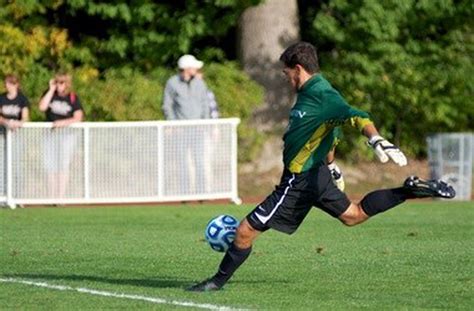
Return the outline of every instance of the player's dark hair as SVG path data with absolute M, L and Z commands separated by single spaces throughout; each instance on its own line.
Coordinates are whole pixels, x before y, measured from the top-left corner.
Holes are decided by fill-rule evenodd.
M 319 71 L 319 67 L 316 47 L 309 43 L 305 42 L 299 42 L 290 46 L 282 53 L 280 57 L 280 61 L 284 63 L 288 68 L 294 68 L 298 64 L 304 68 L 308 73 L 313 74 Z

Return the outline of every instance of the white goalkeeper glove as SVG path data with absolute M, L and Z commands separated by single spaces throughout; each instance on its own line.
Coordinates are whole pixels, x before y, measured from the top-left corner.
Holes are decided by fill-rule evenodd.
M 344 191 L 345 186 L 344 179 L 342 173 L 340 169 L 335 162 L 333 162 L 327 165 L 330 171 L 334 184 L 340 189 L 338 190 Z
M 375 153 L 379 159 L 382 163 L 386 163 L 390 159 L 394 162 L 400 166 L 404 166 L 407 165 L 407 158 L 400 149 L 382 137 L 377 135 L 370 137 L 368 142 L 369 146 L 370 146 L 374 149 Z

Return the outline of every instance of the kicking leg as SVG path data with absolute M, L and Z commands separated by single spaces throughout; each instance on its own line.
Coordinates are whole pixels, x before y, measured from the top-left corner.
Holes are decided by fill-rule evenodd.
M 217 273 L 211 278 L 190 287 L 186 290 L 199 292 L 206 291 L 213 291 L 221 289 L 232 276 L 235 271 L 242 265 L 251 253 L 253 241 L 256 239 L 261 232 L 253 228 L 245 218 L 237 228 L 235 240 L 232 245 L 227 251 L 223 259 L 222 260 Z
M 432 197 L 455 198 L 455 191 L 450 185 L 440 180 L 424 180 L 414 176 L 409 176 L 402 187 L 390 189 L 377 190 L 366 195 L 359 204 L 351 203 L 347 210 L 338 217 L 346 225 L 351 226 L 359 224 L 371 217 L 388 210 L 402 203 L 408 199 Z
M 379 213 L 384 212 L 402 203 L 407 199 L 412 198 L 409 192 L 405 191 L 403 188 L 377 190 L 366 195 L 359 204 L 351 203 L 345 212 L 338 217 L 346 226 L 353 226 L 359 224 L 365 221 L 370 217 L 374 216 Z

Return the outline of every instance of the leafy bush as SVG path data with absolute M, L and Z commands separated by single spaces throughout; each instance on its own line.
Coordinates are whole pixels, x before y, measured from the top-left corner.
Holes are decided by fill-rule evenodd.
M 205 67 L 205 79 L 210 89 L 215 93 L 219 106 L 221 117 L 241 117 L 241 122 L 239 129 L 239 157 L 240 161 L 248 161 L 254 158 L 262 145 L 263 139 L 263 135 L 250 125 L 250 119 L 255 108 L 263 102 L 264 93 L 262 87 L 254 81 L 249 78 L 244 72 L 239 69 L 236 63 L 228 62 L 224 64 L 210 64 Z
M 474 8 L 470 0 L 450 1 L 356 1 L 340 0 L 321 4 L 320 9 L 311 11 L 307 17 L 310 24 L 302 29 L 311 29 L 305 36 L 319 47 L 322 62 L 322 70 L 351 104 L 369 112 L 384 136 L 403 147 L 410 155 L 425 156 L 426 146 L 425 137 L 431 132 L 461 131 L 472 130 L 474 111 L 472 100 L 474 80 L 472 73 L 474 69 L 472 59 L 474 48 L 474 38 L 472 30 L 472 19 Z M 356 135 L 355 131 L 347 131 L 347 136 L 341 148 L 354 154 L 352 142 Z
M 163 90 L 163 85 L 139 72 L 128 68 L 108 70 L 102 77 L 94 79 L 90 81 L 77 79 L 76 86 L 77 91 L 83 102 L 87 120 L 90 121 L 128 121 L 155 120 L 164 119 L 161 110 L 161 101 Z

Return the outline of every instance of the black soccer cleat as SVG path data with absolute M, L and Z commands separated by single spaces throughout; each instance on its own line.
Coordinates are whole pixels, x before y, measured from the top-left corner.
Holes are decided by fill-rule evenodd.
M 186 291 L 197 292 L 204 292 L 217 291 L 222 289 L 222 286 L 217 285 L 212 279 L 207 279 L 201 282 L 186 288 Z
M 408 190 L 414 195 L 418 198 L 434 197 L 438 197 L 442 198 L 451 199 L 455 197 L 456 193 L 453 187 L 447 183 L 441 180 L 425 180 L 420 178 L 416 176 L 409 176 L 405 181 L 403 187 Z

